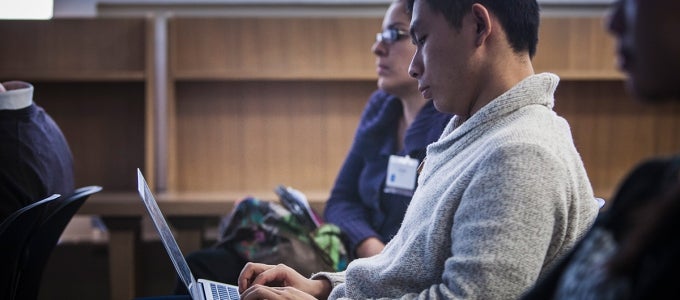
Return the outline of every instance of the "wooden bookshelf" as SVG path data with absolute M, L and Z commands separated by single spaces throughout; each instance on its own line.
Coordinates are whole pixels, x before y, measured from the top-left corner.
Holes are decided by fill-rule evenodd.
M 149 159 L 145 152 L 147 136 L 146 128 L 147 122 L 146 102 L 150 100 L 147 93 L 153 81 L 149 76 L 147 47 L 150 42 L 146 34 L 154 29 L 146 19 L 105 18 L 101 19 L 66 19 L 43 21 L 0 21 L 0 34 L 5 42 L 0 49 L 0 80 L 23 80 L 34 84 L 34 101 L 44 107 L 60 126 L 70 145 L 74 157 L 76 186 L 102 185 L 105 192 L 135 191 L 134 169 L 138 167 L 150 168 Z
M 0 34 L 14 43 L 0 49 L 0 78 L 31 81 L 36 87 L 36 101 L 45 107 L 62 126 L 76 156 L 77 184 L 102 184 L 106 191 L 134 191 L 134 169 L 141 166 L 150 182 L 160 177 L 159 192 L 181 195 L 204 193 L 249 195 L 254 191 L 269 190 L 281 182 L 316 195 L 327 194 L 349 146 L 365 99 L 375 87 L 374 58 L 369 49 L 382 21 L 378 18 L 250 17 L 175 17 L 168 20 L 167 45 L 155 45 L 153 22 L 143 19 L 100 18 L 44 21 L 0 21 Z M 534 63 L 537 72 L 554 72 L 563 78 L 557 94 L 557 108 L 571 123 L 577 143 L 597 191 L 606 199 L 631 164 L 645 157 L 669 152 L 667 148 L 655 147 L 640 149 L 609 140 L 613 135 L 630 135 L 631 140 L 649 139 L 654 126 L 644 130 L 628 123 L 637 120 L 616 115 L 625 107 L 655 124 L 663 121 L 659 112 L 675 111 L 664 108 L 651 111 L 628 100 L 622 84 L 623 75 L 614 66 L 614 41 L 604 32 L 602 18 L 543 18 L 541 26 L 538 50 Z M 154 72 L 156 47 L 168 48 L 167 77 L 159 78 Z M 655 136 L 672 146 L 677 142 L 672 115 L 662 122 L 670 128 Z M 167 86 L 167 97 L 158 98 L 153 87 L 160 83 Z M 615 147 L 625 159 L 613 159 L 605 145 Z M 603 106 L 597 115 L 581 108 Z M 597 124 L 597 130 L 581 124 Z M 157 122 L 159 113 L 167 122 Z M 619 109 L 607 112 L 614 104 Z
M 173 18 L 169 22 L 170 82 L 168 149 L 168 191 L 179 195 L 202 191 L 217 193 L 258 190 L 283 182 L 293 185 L 304 191 L 328 191 L 351 140 L 358 116 L 367 96 L 374 87 L 374 58 L 369 50 L 381 20 L 377 18 Z M 543 18 L 540 32 L 538 52 L 533 62 L 537 72 L 554 72 L 562 78 L 557 97 L 557 109 L 572 123 L 581 123 L 589 115 L 602 126 L 610 126 L 614 131 L 630 127 L 629 120 L 604 111 L 597 115 L 577 109 L 592 103 L 605 106 L 620 102 L 631 112 L 642 108 L 646 119 L 656 119 L 656 113 L 630 103 L 623 89 L 622 80 L 624 76 L 614 66 L 614 41 L 604 30 L 602 18 Z M 621 159 L 602 161 L 600 157 L 617 158 L 609 153 L 611 149 L 627 149 L 625 139 L 613 141 L 611 132 L 601 132 L 580 124 L 572 124 L 574 135 L 598 196 L 608 199 L 628 168 L 641 158 L 665 152 L 659 149 L 624 150 Z M 631 134 L 632 140 L 639 140 L 638 135 L 652 134 L 648 131 L 618 132 L 621 136 Z M 664 140 L 678 136 L 669 135 L 658 138 Z M 604 138 L 608 147 L 600 147 Z
M 95 19 L 64 19 L 44 21 L 0 21 L 0 34 L 5 42 L 0 49 L 0 81 L 20 80 L 32 83 L 34 87 L 34 101 L 45 109 L 59 125 L 69 143 L 74 158 L 75 186 L 103 185 L 104 191 L 88 200 L 87 207 L 94 203 L 95 210 L 84 209 L 83 213 L 100 214 L 106 219 L 109 232 L 109 274 L 111 299 L 130 299 L 136 296 L 135 267 L 135 254 L 141 215 L 109 215 L 117 211 L 97 204 L 99 199 L 117 199 L 111 204 L 124 209 L 130 201 L 140 205 L 139 198 L 124 197 L 129 201 L 118 201 L 120 194 L 131 195 L 136 189 L 135 169 L 139 167 L 153 173 L 154 94 L 153 59 L 154 50 L 153 23 L 146 19 L 132 18 L 99 18 Z
M 368 96 L 375 88 L 376 79 L 374 58 L 370 50 L 375 33 L 380 27 L 380 19 L 371 18 L 174 18 L 169 21 L 170 84 L 168 148 L 168 192 L 180 195 L 203 191 L 249 195 L 252 191 L 270 190 L 280 183 L 293 186 L 307 193 L 327 195 L 351 142 L 362 109 Z

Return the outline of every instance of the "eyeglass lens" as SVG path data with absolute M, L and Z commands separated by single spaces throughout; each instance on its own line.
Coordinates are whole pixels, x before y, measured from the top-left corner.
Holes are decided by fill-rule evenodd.
M 395 28 L 390 28 L 376 34 L 376 41 L 379 42 L 384 42 L 388 44 L 389 44 L 393 43 L 402 38 L 406 36 L 406 33 L 402 31 Z

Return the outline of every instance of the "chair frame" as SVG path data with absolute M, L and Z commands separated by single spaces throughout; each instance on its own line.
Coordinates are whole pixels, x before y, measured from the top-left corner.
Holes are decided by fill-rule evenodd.
M 33 231 L 23 255 L 21 263 L 22 267 L 19 271 L 17 281 L 17 287 L 15 291 L 15 299 L 37 299 L 44 270 L 54 249 L 67 225 L 85 201 L 92 195 L 102 190 L 102 187 L 94 185 L 76 189 L 72 195 L 67 198 L 62 199 L 54 206 L 50 207 L 47 217 L 43 219 Z
M 31 240 L 32 233 L 40 226 L 40 222 L 47 213 L 50 205 L 59 200 L 62 195 L 54 194 L 46 198 L 26 206 L 16 211 L 6 218 L 0 225 L 0 261 L 2 268 L 0 271 L 0 299 L 13 300 L 19 284 L 23 258 L 26 249 Z

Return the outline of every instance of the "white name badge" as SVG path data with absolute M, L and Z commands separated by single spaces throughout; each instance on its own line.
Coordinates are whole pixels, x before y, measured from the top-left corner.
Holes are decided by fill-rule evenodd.
M 397 194 L 407 196 L 412 196 L 416 185 L 417 170 L 419 165 L 419 161 L 408 156 L 402 156 L 390 155 L 384 191 L 386 193 Z

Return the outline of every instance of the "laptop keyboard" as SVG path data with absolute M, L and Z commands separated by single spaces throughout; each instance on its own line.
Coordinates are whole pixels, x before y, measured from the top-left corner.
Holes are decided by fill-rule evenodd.
M 235 287 L 229 286 L 219 285 L 212 283 L 210 283 L 210 288 L 212 295 L 214 299 L 225 300 L 238 300 L 240 299 L 238 291 Z

